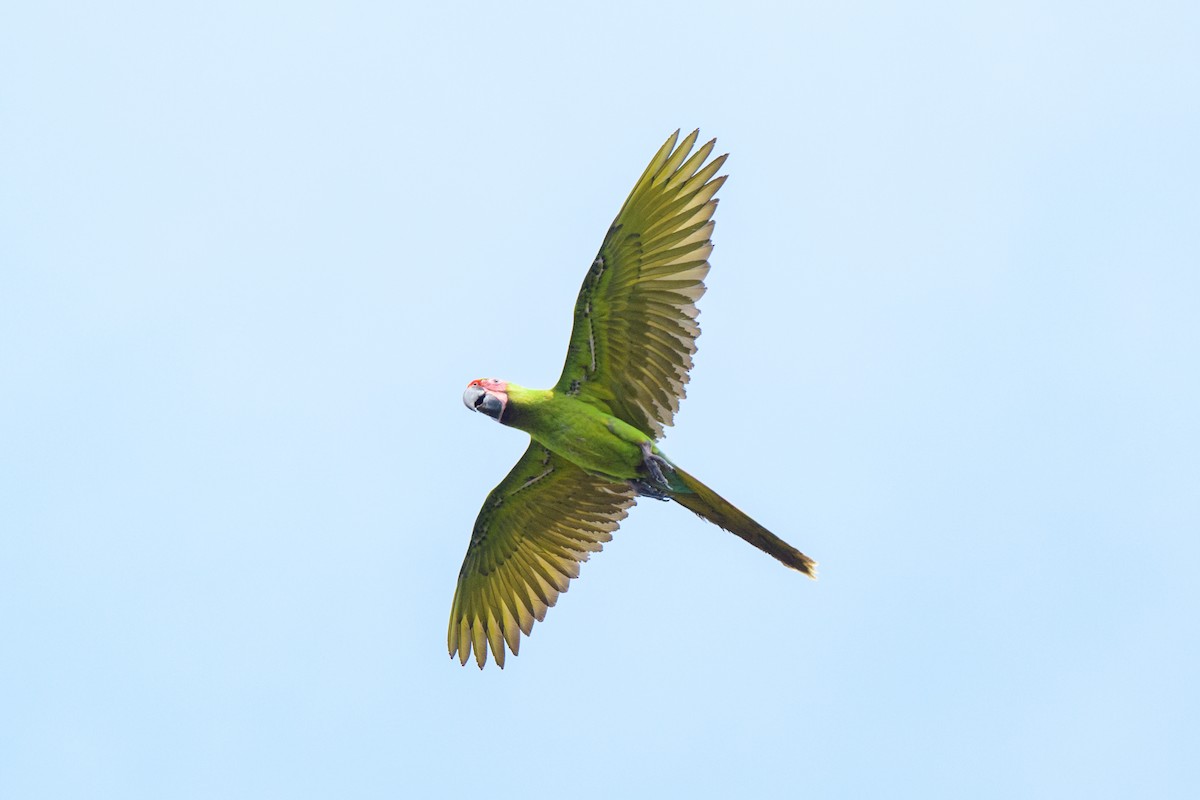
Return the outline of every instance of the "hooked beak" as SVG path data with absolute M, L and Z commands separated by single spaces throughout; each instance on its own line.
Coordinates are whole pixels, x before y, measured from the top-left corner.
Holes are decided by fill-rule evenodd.
M 477 386 L 469 386 L 464 392 L 463 397 L 463 401 L 467 408 L 473 410 L 477 410 L 478 406 L 482 403 L 487 394 L 485 390 Z
M 506 405 L 506 397 L 497 393 L 488 391 L 478 386 L 468 386 L 463 395 L 463 403 L 471 410 L 481 412 L 494 419 L 500 421 Z

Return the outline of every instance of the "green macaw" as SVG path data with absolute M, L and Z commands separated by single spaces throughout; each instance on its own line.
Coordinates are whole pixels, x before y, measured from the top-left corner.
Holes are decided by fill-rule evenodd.
M 462 397 L 467 407 L 531 435 L 528 449 L 502 482 L 488 495 L 478 516 L 459 577 L 449 623 L 448 650 L 465 665 L 473 650 L 480 669 L 486 663 L 488 645 L 499 667 L 504 665 L 506 644 L 516 656 L 522 631 L 526 636 L 578 574 L 579 564 L 607 543 L 638 496 L 675 501 L 804 574 L 815 577 L 815 562 L 763 527 L 671 461 L 655 446 L 683 399 L 698 335 L 696 302 L 704 293 L 717 193 L 726 176 L 714 177 L 728 156 L 708 160 L 716 139 L 695 150 L 698 130 L 678 142 L 678 130 L 658 150 L 614 220 L 584 280 L 575 307 L 573 329 L 563 373 L 554 388 L 538 391 L 495 379 L 472 380 Z

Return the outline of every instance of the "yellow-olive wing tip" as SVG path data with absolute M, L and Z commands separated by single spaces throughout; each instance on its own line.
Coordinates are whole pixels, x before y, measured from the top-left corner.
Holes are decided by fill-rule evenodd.
M 673 144 L 678 141 L 682 131 L 682 127 L 678 127 L 667 137 L 666 141 Z M 698 127 L 693 129 L 690 133 L 683 137 L 685 141 L 689 140 L 697 141 L 700 134 L 700 128 Z M 702 146 L 708 146 L 715 145 L 718 137 L 714 137 L 707 142 Z
M 465 666 L 471 659 L 473 649 L 476 663 L 481 671 L 487 663 L 487 646 L 480 650 L 476 650 L 471 643 L 466 648 L 461 650 L 455 646 L 449 647 L 449 656 L 451 661 L 458 660 L 461 666 Z M 500 669 L 504 669 L 506 655 L 502 647 L 499 651 L 493 651 L 493 661 Z M 513 656 L 518 655 L 514 649 Z

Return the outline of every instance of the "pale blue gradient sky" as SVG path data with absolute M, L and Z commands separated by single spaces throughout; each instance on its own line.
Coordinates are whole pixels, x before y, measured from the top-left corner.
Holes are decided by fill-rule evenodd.
M 757 4 L 403 7 L 399 4 L 77 3 L 8 4 L 0 14 L 0 790 L 2 798 L 525 797 L 1193 797 L 1200 778 L 1200 593 L 1195 568 L 1200 556 L 1200 14 L 1193 3 Z M 548 386 L 560 370 L 575 293 L 606 227 L 654 149 L 676 127 L 699 127 L 731 153 L 691 394 L 664 446 L 672 457 L 822 563 L 814 584 L 677 507 L 644 502 L 503 672 L 451 664 L 443 639 L 454 582 L 478 505 L 526 446 L 524 436 L 466 412 L 458 397 L 481 374 Z

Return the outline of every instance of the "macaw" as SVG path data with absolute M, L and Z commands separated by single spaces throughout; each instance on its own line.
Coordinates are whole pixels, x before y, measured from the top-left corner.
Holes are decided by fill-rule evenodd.
M 704 293 L 717 193 L 727 176 L 715 177 L 728 155 L 709 160 L 715 139 L 693 151 L 700 132 L 695 131 L 678 143 L 678 130 L 657 151 L 617 215 L 585 277 L 575 305 L 573 328 L 563 373 L 554 388 L 539 390 L 492 378 L 472 380 L 462 396 L 466 407 L 531 435 L 528 449 L 500 484 L 488 495 L 476 520 L 454 595 L 448 633 L 448 651 L 465 666 L 473 651 L 480 669 L 485 665 L 489 645 L 497 665 L 504 666 L 505 644 L 516 656 L 522 632 L 527 635 L 579 573 L 579 564 L 608 542 L 638 496 L 676 502 L 808 576 L 815 577 L 815 562 L 746 515 L 669 459 L 656 445 L 684 398 L 699 329 L 696 302 Z

